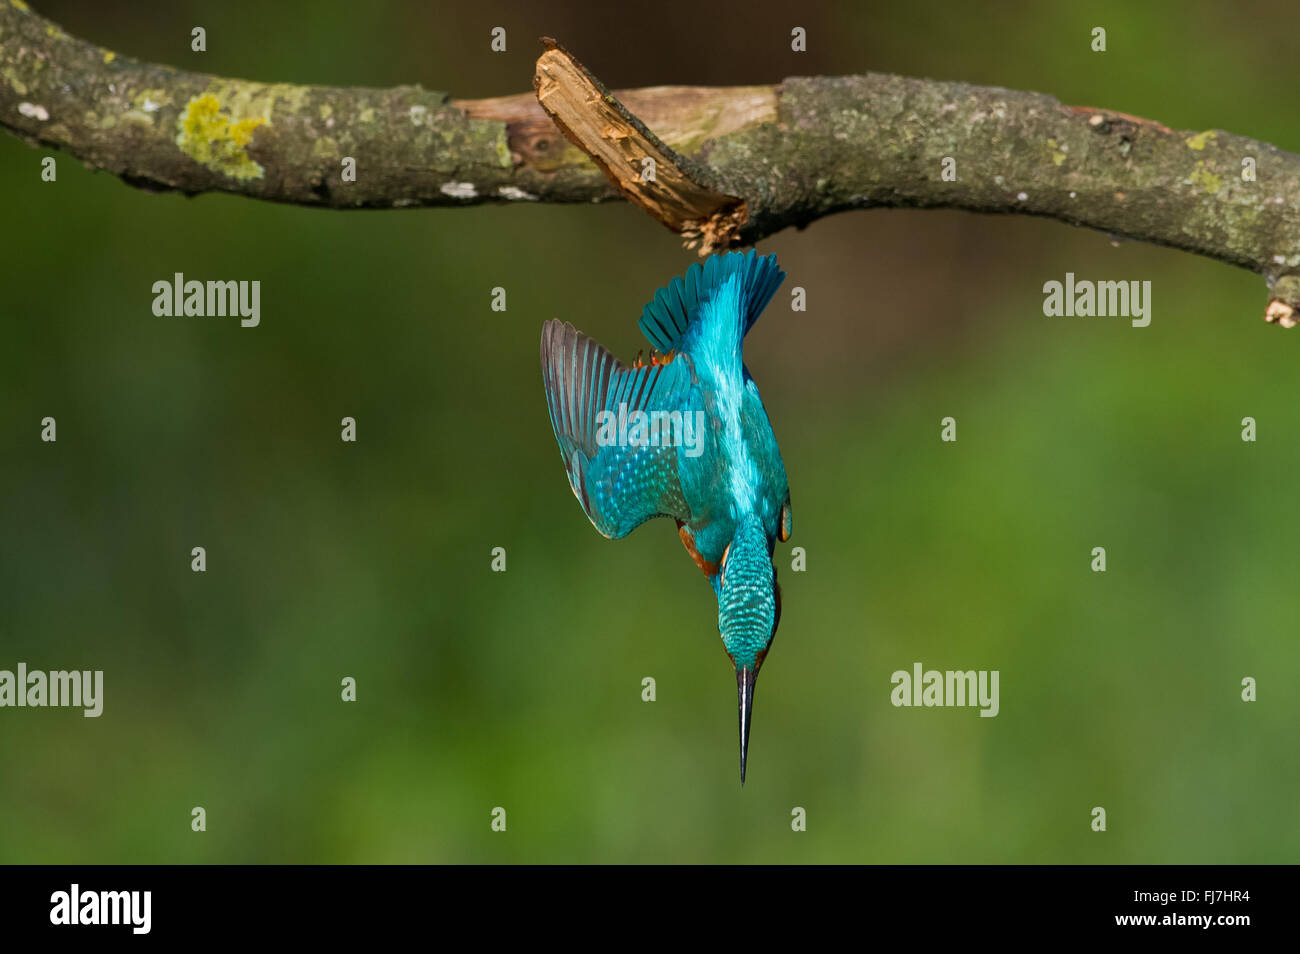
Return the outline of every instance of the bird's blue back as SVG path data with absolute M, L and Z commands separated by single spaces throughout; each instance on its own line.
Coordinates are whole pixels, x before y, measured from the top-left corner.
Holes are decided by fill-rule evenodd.
M 678 468 L 684 496 L 694 518 L 689 522 L 698 552 L 716 565 L 735 532 L 737 522 L 746 512 L 756 514 L 770 542 L 777 536 L 783 505 L 788 499 L 787 479 L 779 449 L 756 385 L 743 362 L 743 338 L 753 321 L 746 320 L 747 296 L 753 295 L 743 282 L 747 274 L 742 268 L 755 258 L 733 253 L 742 267 L 734 269 L 701 304 L 698 316 L 680 337 L 677 348 L 690 361 L 713 441 L 708 452 L 694 459 L 682 458 Z

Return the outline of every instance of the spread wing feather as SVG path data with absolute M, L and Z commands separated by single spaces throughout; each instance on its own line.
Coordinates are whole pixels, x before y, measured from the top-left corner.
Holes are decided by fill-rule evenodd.
M 689 519 L 689 510 L 680 487 L 678 448 L 665 441 L 642 444 L 617 425 L 635 412 L 685 412 L 692 385 L 688 358 L 680 354 L 667 361 L 629 368 L 598 343 L 577 331 L 570 323 L 553 320 L 544 324 L 541 340 L 541 364 L 550 417 L 573 491 L 595 528 L 608 538 L 622 537 L 653 516 L 671 516 L 683 521 Z M 601 411 L 614 415 L 602 419 Z

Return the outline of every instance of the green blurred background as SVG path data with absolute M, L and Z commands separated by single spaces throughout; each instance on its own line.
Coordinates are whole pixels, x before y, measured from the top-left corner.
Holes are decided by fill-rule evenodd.
M 758 689 L 748 785 L 738 786 L 734 677 L 717 640 L 715 599 L 665 520 L 614 543 L 595 534 L 569 492 L 541 395 L 536 343 L 544 319 L 567 318 L 626 358 L 643 346 L 635 321 L 645 300 L 693 259 L 663 227 L 623 204 L 349 213 L 140 192 L 61 157 L 56 185 L 39 181 L 40 152 L 1 137 L 0 667 L 105 669 L 104 716 L 54 709 L 0 710 L 0 862 L 1295 862 L 1298 858 L 1296 568 L 1300 334 L 1264 325 L 1262 279 L 1218 263 L 1030 218 L 882 211 L 845 214 L 766 241 L 790 276 L 745 349 L 781 444 L 793 492 L 795 537 L 779 549 L 784 623 Z M 592 9 L 504 0 L 428 4 L 371 2 L 33 3 L 70 32 L 137 58 L 260 80 L 382 86 L 413 82 L 472 98 L 528 91 L 538 34 L 556 35 L 611 86 L 772 83 L 790 75 L 885 71 L 1037 90 L 1194 129 L 1223 128 L 1300 149 L 1300 115 L 1268 38 L 1296 32 L 1300 13 L 1292 3 L 935 4 L 678 4 Z M 262 280 L 262 325 L 153 317 L 151 284 L 179 270 L 189 277 Z M 891 672 L 924 666 L 1001 670 L 1001 715 L 890 706 Z M 1152 280 L 1153 323 L 1042 317 L 1042 284 L 1070 270 L 1080 278 Z M 506 26 L 510 52 L 489 53 L 489 31 Z M 808 29 L 809 53 L 788 51 L 793 25 Z M 189 52 L 191 26 L 207 28 L 208 53 Z M 940 443 L 939 420 L 957 417 L 959 442 Z M 807 572 L 790 573 L 790 545 L 807 548 Z M 789 312 L 792 285 L 808 289 L 808 312 Z M 190 572 L 190 547 L 207 547 L 208 572 Z M 58 418 L 58 443 L 39 442 L 43 416 Z M 1109 572 L 1090 573 L 1090 550 L 1107 547 Z M 358 419 L 358 443 L 339 441 L 342 416 Z M 1259 702 L 1240 701 L 1242 677 L 1259 679 Z M 1259 442 L 1240 441 L 1243 416 L 1259 420 Z M 1108 832 L 1089 830 L 1092 806 L 1108 809 Z M 508 572 L 489 571 L 492 547 L 508 549 Z M 358 702 L 339 701 L 342 677 L 358 679 Z M 508 809 L 508 832 L 489 831 L 492 807 Z M 206 808 L 208 832 L 190 832 L 190 809 Z M 1108 28 L 1108 52 L 1088 49 L 1096 25 Z M 508 312 L 488 308 L 496 285 L 508 288 Z M 791 832 L 792 807 L 807 809 L 808 831 Z M 657 679 L 657 702 L 641 702 L 642 677 Z

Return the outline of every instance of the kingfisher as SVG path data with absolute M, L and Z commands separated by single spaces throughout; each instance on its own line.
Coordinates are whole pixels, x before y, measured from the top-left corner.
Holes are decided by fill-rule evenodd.
M 638 325 L 652 347 L 647 357 L 626 365 L 569 323 L 553 319 L 543 324 L 540 361 L 550 418 L 572 490 L 596 530 L 609 539 L 621 538 L 652 517 L 672 517 L 686 550 L 712 586 L 717 599 L 719 636 L 735 670 L 738 698 L 741 785 L 745 779 L 755 683 L 781 620 L 781 598 L 772 555 L 776 540 L 787 541 L 793 529 L 788 482 L 778 445 L 755 383 L 742 359 L 743 340 L 785 277 L 774 255 L 760 256 L 753 250 L 711 256 L 658 290 L 643 310 Z

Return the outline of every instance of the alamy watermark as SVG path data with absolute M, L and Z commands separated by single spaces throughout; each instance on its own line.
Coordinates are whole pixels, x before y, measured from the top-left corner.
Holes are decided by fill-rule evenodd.
M 684 447 L 685 457 L 696 458 L 703 453 L 706 428 L 704 412 L 699 410 L 693 412 L 653 410 L 649 412 L 638 410 L 629 412 L 625 402 L 619 405 L 618 411 L 604 410 L 597 413 L 595 422 L 597 429 L 596 441 L 599 446 Z
M 119 925 L 130 926 L 134 934 L 141 935 L 151 933 L 151 890 L 105 891 L 82 890 L 80 884 L 72 883 L 68 891 L 55 891 L 50 898 L 51 905 L 50 922 L 54 925 L 92 925 Z
M 212 281 L 185 280 L 183 273 L 176 272 L 171 280 L 158 280 L 153 285 L 153 314 L 160 317 L 214 317 L 239 316 L 241 327 L 256 327 L 260 322 L 260 280 Z
M 103 709 L 103 671 L 59 671 L 29 670 L 26 664 L 19 662 L 16 671 L 0 670 L 0 707 L 82 707 L 86 718 L 99 718 Z
M 1108 281 L 1076 280 L 1073 272 L 1067 272 L 1064 283 L 1052 279 L 1043 285 L 1044 300 L 1043 315 L 1051 317 L 1129 317 L 1133 327 L 1147 327 L 1151 320 L 1151 281 Z
M 979 706 L 981 717 L 996 717 L 999 711 L 999 671 L 950 671 L 924 670 L 921 663 L 917 662 L 910 673 L 905 670 L 895 671 L 890 678 L 894 688 L 891 693 L 891 703 L 897 707 L 946 707 Z

